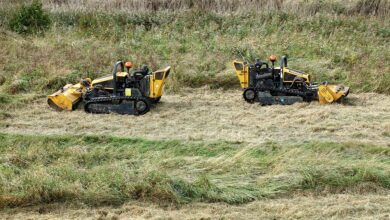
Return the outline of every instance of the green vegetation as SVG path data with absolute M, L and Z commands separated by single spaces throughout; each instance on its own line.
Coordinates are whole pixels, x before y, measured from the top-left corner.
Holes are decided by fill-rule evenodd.
M 47 29 L 50 27 L 51 21 L 49 15 L 44 11 L 42 7 L 42 3 L 37 2 L 39 1 L 35 1 L 30 5 L 24 5 L 14 13 L 9 23 L 10 29 L 18 33 L 23 34 L 43 33 Z
M 218 201 L 237 204 L 251 201 L 255 199 L 289 195 L 300 191 L 323 192 L 338 192 L 358 190 L 368 192 L 390 187 L 390 165 L 389 161 L 390 151 L 388 146 L 374 146 L 356 143 L 326 143 L 308 142 L 301 145 L 269 143 L 257 146 L 248 146 L 242 143 L 218 142 L 214 143 L 171 141 L 153 141 L 141 139 L 121 138 L 106 136 L 37 136 L 0 134 L 0 205 L 9 206 L 54 202 L 81 202 L 94 205 L 113 204 L 120 204 L 129 200 L 153 201 L 162 204 L 179 204 L 194 201 L 214 202 Z
M 50 4 L 46 7 L 53 22 L 52 28 L 44 36 L 34 35 L 26 38 L 9 31 L 8 26 L 17 10 L 14 6 L 3 5 L 0 20 L 0 44 L 2 48 L 0 66 L 0 88 L 4 92 L 11 94 L 31 92 L 42 94 L 50 93 L 67 83 L 75 83 L 82 77 L 96 77 L 110 73 L 114 61 L 119 59 L 131 60 L 138 65 L 145 63 L 156 69 L 171 65 L 174 71 L 167 86 L 167 91 L 176 91 L 184 87 L 197 87 L 208 85 L 212 88 L 238 88 L 239 86 L 231 64 L 232 60 L 237 59 L 253 61 L 257 56 L 265 60 L 271 54 L 288 54 L 292 68 L 311 73 L 316 81 L 329 81 L 343 83 L 352 87 L 354 92 L 369 92 L 390 93 L 390 80 L 388 72 L 390 71 L 390 21 L 386 12 L 380 12 L 381 16 L 376 16 L 375 6 L 370 10 L 345 9 L 336 10 L 336 6 L 324 4 L 304 16 L 293 10 L 279 10 L 275 9 L 237 13 L 217 13 L 211 10 L 197 10 L 195 6 L 188 11 L 145 11 L 134 13 L 110 10 L 106 12 L 98 10 L 85 11 L 76 9 L 56 10 Z M 382 10 L 388 6 L 384 3 L 376 0 Z M 361 3 L 359 7 L 369 7 L 368 3 Z
M 210 5 L 209 1 L 164 0 L 150 1 L 91 1 L 43 0 L 42 5 L 36 1 L 31 5 L 24 5 L 26 1 L 0 1 L 0 127 L 5 129 L 12 123 L 15 128 L 26 126 L 20 114 L 31 114 L 37 121 L 59 116 L 42 111 L 37 114 L 28 112 L 29 104 L 55 91 L 67 83 L 74 83 L 85 77 L 95 78 L 110 73 L 115 60 L 130 60 L 137 65 L 147 64 L 154 70 L 171 64 L 173 70 L 166 87 L 167 92 L 175 93 L 184 88 L 207 86 L 211 88 L 239 89 L 231 61 L 235 59 L 251 61 L 258 57 L 265 61 L 270 54 L 289 55 L 289 67 L 312 74 L 315 81 L 328 81 L 346 84 L 355 92 L 373 92 L 390 94 L 390 2 L 385 0 L 331 1 L 276 1 L 270 0 L 214 1 L 222 4 Z M 132 200 L 149 201 L 164 204 L 181 204 L 195 201 L 240 204 L 258 199 L 288 196 L 302 192 L 320 194 L 343 192 L 371 192 L 390 189 L 390 147 L 352 142 L 339 143 L 323 142 L 249 144 L 232 142 L 180 141 L 171 140 L 161 141 L 103 136 L 35 136 L 0 133 L 0 206 L 8 207 L 55 202 L 79 202 L 92 205 L 119 204 Z M 77 133 L 92 132 L 88 126 L 79 122 Z M 362 124 L 381 136 L 389 137 L 388 129 L 379 133 L 370 127 L 378 126 Z M 169 113 L 181 110 L 179 102 Z M 326 118 L 338 110 L 329 113 L 319 112 Z M 337 130 L 332 124 L 331 133 L 335 135 Z M 239 128 L 245 126 L 239 122 L 235 126 Z M 365 131 L 354 131 L 363 136 Z M 310 117 L 300 122 L 306 124 Z M 102 119 L 99 125 L 107 123 Z M 367 102 L 363 97 L 360 103 Z M 291 130 L 297 126 L 286 127 Z M 15 133 L 24 131 L 15 129 Z

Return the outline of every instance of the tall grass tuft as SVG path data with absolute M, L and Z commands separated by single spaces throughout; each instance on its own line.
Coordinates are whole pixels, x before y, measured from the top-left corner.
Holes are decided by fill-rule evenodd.
M 35 1 L 30 5 L 22 5 L 21 8 L 17 9 L 14 13 L 9 23 L 10 28 L 14 31 L 21 34 L 31 34 L 42 33 L 49 29 L 51 24 L 51 20 L 49 14 L 43 10 L 42 5 L 39 1 Z
M 141 0 L 125 1 L 75 1 L 71 0 L 43 1 L 43 8 L 49 12 L 52 23 L 52 30 L 47 31 L 45 36 L 33 36 L 28 39 L 10 33 L 3 24 L 8 24 L 14 11 L 25 1 L 18 1 L 14 4 L 9 4 L 4 0 L 0 6 L 0 27 L 2 37 L 0 43 L 3 49 L 0 53 L 2 91 L 12 94 L 22 93 L 31 91 L 40 94 L 50 93 L 67 83 L 74 83 L 84 77 L 95 78 L 110 73 L 113 63 L 117 60 L 131 60 L 137 65 L 147 64 L 154 70 L 171 65 L 173 70 L 166 87 L 168 91 L 178 91 L 185 87 L 199 87 L 207 85 L 211 88 L 240 88 L 230 61 L 235 59 L 252 61 L 256 58 L 266 59 L 271 54 L 282 55 L 287 54 L 290 58 L 291 67 L 313 75 L 313 80 L 321 82 L 343 83 L 351 87 L 354 92 L 376 92 L 389 94 L 389 52 L 390 32 L 388 10 L 389 6 L 388 1 L 377 0 L 373 1 L 270 1 L 266 0 L 250 1 L 195 1 L 185 0 L 172 1 L 168 0 L 146 1 Z
M 215 0 L 207 1 L 185 0 L 157 0 L 153 1 L 141 0 L 129 0 L 131 1 L 120 0 L 102 1 L 104 0 L 91 1 L 57 0 L 46 0 L 47 5 L 56 10 L 79 10 L 86 11 L 91 10 L 114 11 L 120 10 L 129 12 L 146 11 L 155 11 L 168 10 L 172 11 L 191 10 L 211 11 L 220 13 L 233 12 L 260 12 L 272 10 L 275 11 L 281 11 L 306 15 L 311 15 L 319 13 L 324 14 L 352 14 L 375 15 L 382 16 L 389 15 L 390 3 L 386 0 L 365 0 L 331 1 L 299 0 L 295 1 L 283 0 L 241 0 L 237 1 L 231 0 Z

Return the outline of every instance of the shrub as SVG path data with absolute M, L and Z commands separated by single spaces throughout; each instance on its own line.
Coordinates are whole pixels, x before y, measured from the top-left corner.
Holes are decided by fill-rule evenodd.
M 21 34 L 31 34 L 42 33 L 46 30 L 50 28 L 51 20 L 49 14 L 44 11 L 42 7 L 42 3 L 38 2 L 39 1 L 35 1 L 30 5 L 24 5 L 15 12 L 12 17 L 9 24 L 11 30 Z

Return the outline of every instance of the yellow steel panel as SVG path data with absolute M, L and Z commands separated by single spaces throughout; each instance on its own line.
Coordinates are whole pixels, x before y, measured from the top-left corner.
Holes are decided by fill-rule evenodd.
M 130 88 L 126 88 L 125 91 L 125 96 L 131 96 L 131 89 Z
M 149 95 L 150 98 L 157 98 L 162 96 L 164 86 L 169 72 L 171 67 L 169 66 L 164 69 L 153 72 L 149 79 L 150 80 Z M 162 77 L 158 78 L 156 78 L 156 74 L 163 74 Z
M 233 65 L 234 65 L 236 74 L 240 82 L 240 87 L 244 89 L 248 87 L 249 76 L 248 65 L 244 64 L 243 62 L 235 61 L 234 60 Z

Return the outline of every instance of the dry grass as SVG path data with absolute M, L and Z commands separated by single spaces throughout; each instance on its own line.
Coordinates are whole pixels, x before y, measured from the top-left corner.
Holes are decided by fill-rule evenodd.
M 329 195 L 337 193 L 359 194 L 379 194 L 390 190 L 390 168 L 388 161 L 390 151 L 387 146 L 352 142 L 344 143 L 308 141 L 302 144 L 285 144 L 275 143 L 259 144 L 219 141 L 215 142 L 193 141 L 157 141 L 129 138 L 116 138 L 111 136 L 71 135 L 66 136 L 24 135 L 0 134 L 0 208 L 15 207 L 59 202 L 97 206 L 106 205 L 118 205 L 131 201 L 146 201 L 163 205 L 179 205 L 196 202 L 224 202 L 230 204 L 244 204 L 252 201 L 291 196 L 301 193 L 312 193 L 318 195 Z
M 0 210 L 0 217 L 14 219 L 30 218 L 41 219 L 69 218 L 104 219 L 130 218 L 139 219 L 196 219 L 200 218 L 251 219 L 265 218 L 270 219 L 301 218 L 368 219 L 389 218 L 388 148 L 390 144 L 390 97 L 373 93 L 351 94 L 348 103 L 322 106 L 317 103 L 301 103 L 290 106 L 274 106 L 264 107 L 244 103 L 239 90 L 186 89 L 207 84 L 214 88 L 238 86 L 230 62 L 233 58 L 252 59 L 259 55 L 263 58 L 270 53 L 288 53 L 292 58 L 293 67 L 311 73 L 318 79 L 345 82 L 356 90 L 389 93 L 389 29 L 388 25 L 390 1 L 385 0 L 313 1 L 269 0 L 241 1 L 221 0 L 209 1 L 175 0 L 110 0 L 43 0 L 44 7 L 50 11 L 54 21 L 52 29 L 43 36 L 21 36 L 7 30 L 7 20 L 13 9 L 25 1 L 0 0 L 0 46 L 0 132 L 9 144 L 0 146 L 0 195 L 3 205 L 28 205 L 32 203 L 66 201 L 70 204 L 49 204 L 23 208 Z M 117 59 L 130 59 L 137 63 L 149 63 L 153 69 L 170 64 L 175 68 L 161 103 L 145 116 L 97 115 L 86 114 L 81 110 L 73 112 L 54 112 L 47 106 L 45 96 L 64 84 L 86 76 L 96 77 L 110 71 L 112 62 Z M 78 140 L 83 135 L 105 135 L 105 143 L 87 144 Z M 184 205 L 176 199 L 182 195 L 171 185 L 178 185 L 189 192 L 201 190 L 185 200 L 190 203 Z M 240 206 L 198 203 L 193 201 L 249 202 L 253 199 L 260 200 Z M 91 208 L 82 204 L 114 203 L 132 201 L 120 207 Z M 163 207 L 131 200 L 144 198 L 153 202 L 170 201 L 176 205 Z M 132 187 L 140 187 L 144 195 L 134 198 Z M 71 145 L 61 144 L 62 139 L 76 136 Z M 117 140 L 111 136 L 143 139 L 127 144 L 131 139 Z M 158 188 L 150 176 L 157 172 Z M 259 13 L 242 15 L 248 8 Z M 49 146 L 41 141 L 51 139 Z M 149 140 L 165 140 L 168 142 L 154 142 Z M 205 179 L 202 186 L 196 181 Z M 165 147 L 173 143 L 176 148 Z
M 154 70 L 170 65 L 174 68 L 167 89 L 176 91 L 184 87 L 199 87 L 207 85 L 213 88 L 239 88 L 231 62 L 235 59 L 253 61 L 258 57 L 264 60 L 271 54 L 287 54 L 292 68 L 312 74 L 314 81 L 329 81 L 347 84 L 356 92 L 373 92 L 389 94 L 390 88 L 390 75 L 384 74 L 390 71 L 389 29 L 389 17 L 351 15 L 347 16 L 322 15 L 304 16 L 292 13 L 262 11 L 258 13 L 222 14 L 195 10 L 175 12 L 145 12 L 134 14 L 123 12 L 87 12 L 77 11 L 51 12 L 53 26 L 43 35 L 22 36 L 9 31 L 7 24 L 13 11 L 4 6 L 4 14 L 0 14 L 0 84 L 0 91 L 10 94 L 29 92 L 40 94 L 46 94 L 58 89 L 66 83 L 74 83 L 84 77 L 96 78 L 111 71 L 113 63 L 119 59 L 130 60 L 137 65 L 147 64 Z
M 58 204 L 37 206 L 27 208 L 9 209 L 0 211 L 0 215 L 5 219 L 108 219 L 215 219 L 322 219 L 381 219 L 385 220 L 390 218 L 390 197 L 388 192 L 381 195 L 359 195 L 341 194 L 326 196 L 295 196 L 294 198 L 276 199 L 258 201 L 245 205 L 237 206 L 233 206 L 225 204 L 212 204 L 196 203 L 183 206 L 179 208 L 171 207 L 162 207 L 146 203 L 132 202 L 116 208 L 110 207 L 91 208 L 87 207 L 59 205 Z
M 152 205 L 136 216 L 142 218 L 164 216 L 189 218 L 199 215 L 209 217 L 224 215 L 228 218 L 235 218 L 241 211 L 241 218 L 254 218 L 258 216 L 282 218 L 286 216 L 309 218 L 316 215 L 326 218 L 359 218 L 372 216 L 381 217 L 386 214 L 386 204 L 381 203 L 389 194 L 388 156 L 390 119 L 386 113 L 390 103 L 389 96 L 374 94 L 352 95 L 346 105 L 320 105 L 316 103 L 301 103 L 290 106 L 274 106 L 264 107 L 247 104 L 242 100 L 240 92 L 229 90 L 225 91 L 202 88 L 164 96 L 161 104 L 145 116 L 99 115 L 86 114 L 81 110 L 73 112 L 55 112 L 47 106 L 44 99 L 40 98 L 27 104 L 7 104 L 1 123 L 0 166 L 1 203 L 5 206 L 18 206 L 57 202 L 94 205 L 117 204 L 136 200 L 168 205 L 167 211 Z M 47 214 L 46 218 L 79 213 L 83 218 L 96 217 L 98 210 L 75 210 L 63 211 L 59 208 Z M 250 205 L 232 206 L 221 204 L 191 204 L 198 201 L 207 202 L 246 203 L 254 200 Z M 16 218 L 22 218 L 26 210 L 8 210 L 4 213 L 15 212 Z M 109 212 L 125 218 L 127 212 L 109 208 Z M 180 205 L 190 203 L 177 210 L 168 204 Z M 312 204 L 305 211 L 297 212 L 308 204 Z M 302 196 L 302 193 L 315 195 L 320 197 Z M 195 210 L 186 216 L 187 209 Z M 334 193 L 348 194 L 340 197 Z
M 115 115 L 96 115 L 86 114 L 82 110 L 74 112 L 55 112 L 47 106 L 45 99 L 39 99 L 29 104 L 15 107 L 6 110 L 8 116 L 0 122 L 0 132 L 13 133 L 36 134 L 108 134 L 116 136 L 135 137 L 154 139 L 200 140 L 215 141 L 220 140 L 255 143 L 276 142 L 301 143 L 307 141 L 338 141 L 342 142 L 355 141 L 376 144 L 390 144 L 389 134 L 390 116 L 387 112 L 390 107 L 390 100 L 388 96 L 370 93 L 356 95 L 351 94 L 349 98 L 350 103 L 346 105 L 320 105 L 316 102 L 310 103 L 301 103 L 290 106 L 276 106 L 262 107 L 256 104 L 251 105 L 244 102 L 240 90 L 210 90 L 206 88 L 202 89 L 189 90 L 180 94 L 170 94 L 163 96 L 162 102 L 147 115 L 139 117 Z
M 98 11 L 123 11 L 132 13 L 142 11 L 159 11 L 163 10 L 174 11 L 187 10 L 191 9 L 213 11 L 226 13 L 227 12 L 237 12 L 248 11 L 248 7 L 251 11 L 278 10 L 306 15 L 311 15 L 319 13 L 342 14 L 356 14 L 385 16 L 389 15 L 390 9 L 390 2 L 387 0 L 330 0 L 323 1 L 308 0 L 206 0 L 155 0 L 151 1 L 145 0 L 83 0 L 42 0 L 46 8 L 56 11 Z M 0 0 L 0 4 L 8 8 L 10 4 L 17 4 L 24 3 L 27 1 L 15 0 L 17 1 Z

